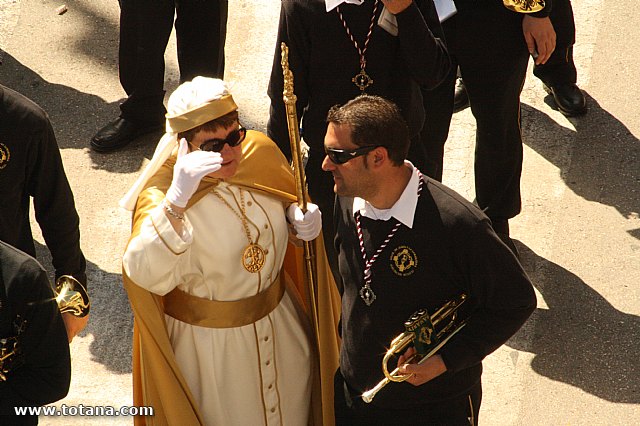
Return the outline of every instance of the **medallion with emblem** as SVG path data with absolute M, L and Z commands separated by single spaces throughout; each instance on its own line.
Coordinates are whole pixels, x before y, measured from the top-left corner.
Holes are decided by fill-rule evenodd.
M 416 252 L 411 247 L 404 245 L 393 248 L 390 258 L 390 267 L 395 274 L 399 276 L 410 276 L 416 271 L 418 264 L 418 258 Z

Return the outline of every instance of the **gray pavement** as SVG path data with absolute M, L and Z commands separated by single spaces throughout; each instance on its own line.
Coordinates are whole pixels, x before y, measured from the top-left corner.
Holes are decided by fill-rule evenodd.
M 580 84 L 588 96 L 589 112 L 585 117 L 568 119 L 554 110 L 538 79 L 529 78 L 522 94 L 522 124 L 525 146 L 522 213 L 512 223 L 512 235 L 539 295 L 538 308 L 522 331 L 485 361 L 484 394 L 480 420 L 482 425 L 640 425 L 640 133 L 639 36 L 640 12 L 634 0 L 573 0 L 578 30 L 575 52 Z M 81 219 L 82 246 L 89 263 L 90 290 L 94 306 L 89 326 L 72 344 L 73 376 L 70 394 L 57 405 L 109 405 L 117 407 L 131 405 L 131 354 L 132 316 L 121 284 L 120 257 L 128 236 L 129 216 L 116 205 L 152 152 L 158 135 L 152 135 L 119 152 L 107 155 L 90 152 L 87 142 L 97 129 L 118 114 L 118 104 L 124 95 L 117 78 L 118 8 L 117 0 L 67 1 L 68 13 L 59 16 L 55 10 L 63 1 L 39 0 L 0 0 L 0 82 L 29 96 L 47 110 L 53 122 Z M 230 0 L 226 77 L 243 112 L 243 122 L 259 130 L 265 129 L 268 107 L 266 85 L 272 62 L 279 6 L 278 0 Z M 475 124 L 469 109 L 455 115 L 446 152 L 444 182 L 473 200 L 473 153 Z M 128 418 L 61 417 L 40 419 L 41 425 L 131 424 Z M 166 90 L 175 89 L 178 79 L 173 40 L 167 52 Z M 47 252 L 40 245 L 39 255 L 48 266 Z

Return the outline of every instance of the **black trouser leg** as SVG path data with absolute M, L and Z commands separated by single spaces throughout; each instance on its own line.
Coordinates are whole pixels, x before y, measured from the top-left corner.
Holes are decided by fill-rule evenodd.
M 334 407 L 336 426 L 476 426 L 482 397 L 481 383 L 479 382 L 466 393 L 458 397 L 430 404 L 419 405 L 415 400 L 416 405 L 409 409 L 389 407 L 382 408 L 375 405 L 375 401 L 370 404 L 363 402 L 359 395 L 345 384 L 343 376 L 338 369 L 334 377 Z M 392 392 L 392 389 L 386 389 L 381 392 Z
M 522 165 L 522 141 L 519 123 L 520 105 L 519 97 L 526 73 L 529 58 L 522 31 L 522 17 L 497 4 L 490 6 L 474 7 L 456 15 L 457 19 L 454 54 L 457 58 L 470 100 L 471 110 L 476 119 L 475 184 L 477 203 L 491 219 L 508 219 L 517 215 L 521 210 L 520 191 L 520 180 Z
M 162 123 L 164 119 L 165 109 L 163 105 L 164 91 L 164 73 L 165 69 L 164 54 L 173 25 L 174 9 L 173 1 L 165 0 L 121 0 L 119 63 L 119 70 L 121 85 L 129 97 L 120 106 L 122 118 L 143 123 Z
M 176 31 L 178 58 L 181 82 L 192 80 L 196 76 L 223 78 L 224 68 L 224 51 L 228 12 L 228 0 L 177 0 L 177 6 Z

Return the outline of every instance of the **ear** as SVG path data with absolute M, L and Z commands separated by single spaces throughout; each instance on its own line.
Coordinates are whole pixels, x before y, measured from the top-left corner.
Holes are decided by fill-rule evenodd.
M 380 166 L 384 164 L 388 159 L 388 153 L 385 147 L 377 147 L 373 152 L 373 162 L 375 166 Z

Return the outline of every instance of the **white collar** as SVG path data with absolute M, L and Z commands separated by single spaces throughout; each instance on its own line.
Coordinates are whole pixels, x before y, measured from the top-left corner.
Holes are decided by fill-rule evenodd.
M 388 209 L 378 209 L 374 207 L 367 201 L 358 197 L 354 197 L 353 204 L 353 213 L 360 212 L 361 215 L 375 220 L 388 220 L 392 217 L 411 229 L 413 225 L 414 218 L 418 200 L 418 191 L 420 179 L 418 172 L 411 162 L 405 160 L 405 165 L 412 170 L 411 177 L 400 197 L 392 207 Z
M 340 4 L 345 3 L 360 5 L 365 1 L 363 0 L 325 0 L 326 9 L 327 13 L 339 6 Z

